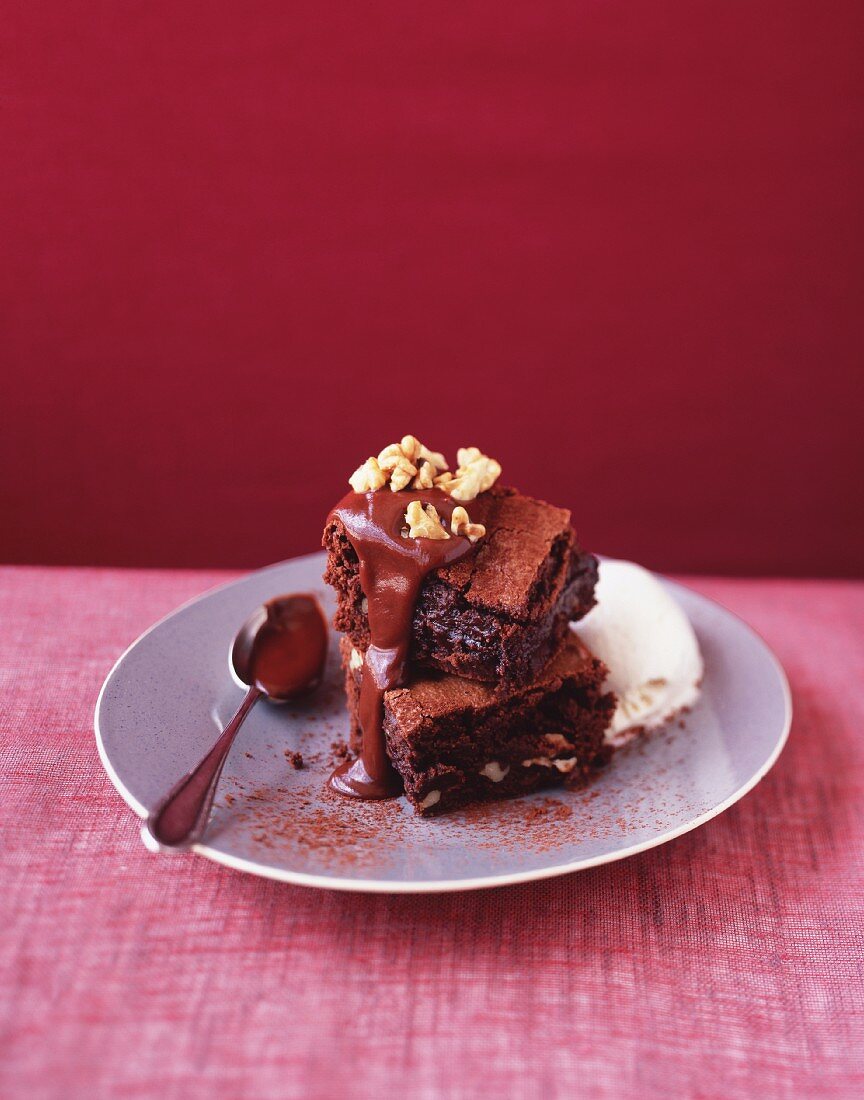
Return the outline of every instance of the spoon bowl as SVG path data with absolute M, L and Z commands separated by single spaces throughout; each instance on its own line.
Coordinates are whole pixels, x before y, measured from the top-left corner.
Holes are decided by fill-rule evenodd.
M 285 702 L 313 692 L 320 682 L 326 660 L 328 641 L 327 623 L 318 600 L 312 594 L 294 594 L 275 598 L 257 608 L 241 627 L 234 639 L 230 656 L 233 673 L 244 686 L 256 688 L 272 702 Z

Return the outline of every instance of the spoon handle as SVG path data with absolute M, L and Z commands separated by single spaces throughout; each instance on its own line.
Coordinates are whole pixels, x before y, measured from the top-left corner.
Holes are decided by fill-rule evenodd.
M 179 781 L 147 818 L 147 827 L 152 836 L 162 845 L 173 847 L 188 846 L 196 842 L 206 829 L 216 788 L 227 756 L 237 733 L 252 707 L 263 693 L 255 686 L 251 686 L 241 704 L 213 747 L 186 776 Z

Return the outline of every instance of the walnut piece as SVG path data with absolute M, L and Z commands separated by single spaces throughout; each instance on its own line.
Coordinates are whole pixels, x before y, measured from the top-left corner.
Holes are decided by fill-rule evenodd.
M 434 487 L 434 472 L 435 468 L 431 463 L 421 460 L 419 465 L 417 474 L 413 479 L 411 487 L 415 489 L 430 489 Z
M 444 526 L 437 511 L 433 505 L 427 505 L 425 509 L 418 499 L 409 504 L 405 514 L 405 520 L 408 527 L 408 537 L 414 538 L 449 539 L 450 535 Z
M 550 768 L 554 767 L 560 772 L 565 774 L 571 772 L 576 766 L 578 762 L 578 758 L 574 756 L 569 758 L 550 759 L 546 757 L 539 757 L 527 759 L 522 761 L 522 767 L 529 767 L 533 765 L 537 765 Z
M 352 648 L 349 660 L 349 668 L 352 670 L 357 670 L 363 667 L 364 657 L 356 648 Z
M 390 489 L 393 491 L 399 491 L 407 487 L 417 475 L 417 468 L 404 458 L 399 458 L 392 470 L 390 477 Z
M 401 461 L 408 461 L 410 465 L 410 457 L 403 452 L 400 444 L 395 443 L 389 445 L 382 449 L 377 458 L 377 460 L 382 469 L 387 470 L 393 470 Z
M 509 765 L 503 765 L 494 760 L 489 762 L 478 772 L 495 783 L 501 782 L 506 777 L 510 770 Z
M 476 447 L 459 449 L 457 453 L 457 469 L 454 475 L 446 471 L 435 478 L 435 485 L 456 499 L 465 502 L 475 499 L 479 494 L 491 488 L 501 473 L 501 466 L 497 461 L 485 455 Z
M 424 462 L 434 466 L 438 472 L 448 470 L 448 464 L 443 454 L 431 451 L 423 445 L 413 435 L 405 435 L 399 445 L 407 458 L 416 465 Z
M 349 479 L 349 483 L 354 491 L 360 493 L 378 490 L 386 484 L 387 479 L 378 462 L 375 458 L 370 456 L 352 475 Z
M 484 536 L 486 532 L 485 525 L 471 523 L 467 510 L 460 505 L 454 508 L 451 517 L 451 530 L 454 535 L 466 537 L 473 543 Z
M 544 734 L 543 740 L 550 751 L 548 756 L 539 756 L 521 761 L 524 767 L 535 765 L 551 768 L 555 768 L 560 772 L 565 774 L 570 772 L 577 766 L 578 758 L 574 755 L 567 757 L 559 756 L 555 759 L 555 754 L 560 754 L 568 750 L 573 751 L 575 747 L 572 741 L 568 740 L 564 735 L 557 733 Z
M 389 483 L 391 491 L 400 491 L 407 488 L 427 490 L 437 486 L 459 501 L 469 501 L 492 486 L 501 473 L 500 465 L 474 447 L 458 450 L 458 467 L 455 473 L 450 472 L 444 455 L 430 450 L 413 435 L 405 435 L 399 442 L 388 445 L 375 457 L 370 457 L 348 480 L 355 492 L 362 493 L 379 490 Z
M 442 454 L 430 451 L 412 435 L 405 435 L 400 442 L 389 445 L 382 450 L 378 456 L 377 461 L 382 470 L 390 473 L 390 487 L 392 491 L 399 491 L 409 486 L 418 489 L 428 489 L 433 487 L 435 475 L 447 469 L 447 462 Z
M 441 798 L 441 790 L 431 790 L 422 801 L 420 801 L 418 805 L 421 810 L 430 808 L 439 802 Z

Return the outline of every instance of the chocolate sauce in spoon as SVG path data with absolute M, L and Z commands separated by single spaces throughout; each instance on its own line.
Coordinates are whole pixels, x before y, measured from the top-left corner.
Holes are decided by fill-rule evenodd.
M 387 756 L 383 725 L 383 693 L 404 684 L 414 608 L 424 580 L 429 573 L 470 553 L 474 547 L 467 538 L 452 536 L 448 539 L 411 538 L 404 535 L 406 505 L 413 500 L 434 505 L 449 530 L 452 511 L 460 503 L 439 489 L 396 492 L 385 489 L 364 494 L 349 492 L 330 514 L 341 521 L 359 560 L 361 586 L 367 601 L 371 643 L 365 655 L 361 680 L 359 716 L 362 733 L 362 754 L 358 760 L 341 765 L 329 778 L 332 789 L 354 798 L 379 799 L 393 797 L 401 791 L 401 783 Z
M 151 835 L 161 844 L 168 846 L 187 846 L 196 842 L 205 831 L 221 771 L 238 730 L 255 703 L 263 697 L 279 702 L 295 699 L 312 691 L 320 682 L 327 654 L 327 624 L 317 599 L 309 594 L 293 594 L 274 598 L 256 610 L 236 635 L 231 654 L 231 662 L 237 677 L 249 687 L 245 698 L 213 748 L 172 790 L 148 817 L 147 826 Z

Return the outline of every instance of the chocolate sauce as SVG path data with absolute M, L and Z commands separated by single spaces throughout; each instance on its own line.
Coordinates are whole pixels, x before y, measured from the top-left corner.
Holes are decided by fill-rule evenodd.
M 195 843 L 204 832 L 221 772 L 237 732 L 254 704 L 263 696 L 276 701 L 286 701 L 310 693 L 320 682 L 326 658 L 328 644 L 326 619 L 316 598 L 308 593 L 275 597 L 254 612 L 237 634 L 231 653 L 232 665 L 237 676 L 249 689 L 238 710 L 213 747 L 193 769 L 183 777 L 148 817 L 147 826 L 152 836 L 164 846 L 182 846 Z
M 367 603 L 371 643 L 365 655 L 361 681 L 359 715 L 362 734 L 362 753 L 358 760 L 340 765 L 331 776 L 330 787 L 346 796 L 368 799 L 382 799 L 398 795 L 402 785 L 387 756 L 383 725 L 383 700 L 385 691 L 404 685 L 414 609 L 423 581 L 429 573 L 470 553 L 473 548 L 468 538 L 452 536 L 448 539 L 408 538 L 404 514 L 409 502 L 419 499 L 424 506 L 432 503 L 449 529 L 452 511 L 460 503 L 439 489 L 396 492 L 384 489 L 364 494 L 351 492 L 333 509 L 330 519 L 340 519 L 359 560 L 359 578 Z
M 237 635 L 232 651 L 232 663 L 238 676 L 244 683 L 253 684 L 273 699 L 284 701 L 310 693 L 320 682 L 326 658 L 328 642 L 326 619 L 316 598 L 310 594 L 291 594 L 271 599 L 254 613 Z

